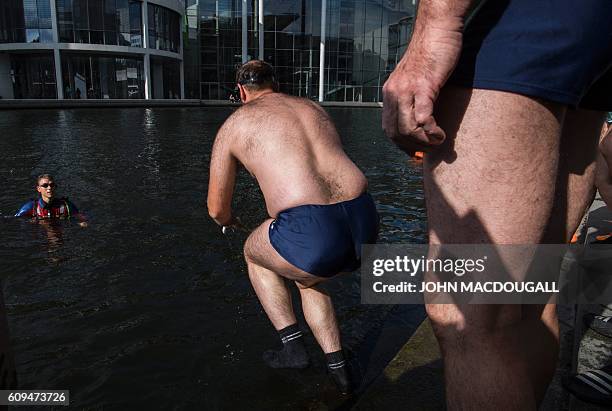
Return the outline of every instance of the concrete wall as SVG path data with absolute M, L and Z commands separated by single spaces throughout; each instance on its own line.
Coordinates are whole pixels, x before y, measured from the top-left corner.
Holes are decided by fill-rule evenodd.
M 14 99 L 12 80 L 10 74 L 11 65 L 10 64 L 10 58 L 9 54 L 5 53 L 0 53 L 0 96 L 4 99 Z
M 153 93 L 153 99 L 163 99 L 164 97 L 163 71 L 163 67 L 162 64 L 152 62 L 152 71 Z

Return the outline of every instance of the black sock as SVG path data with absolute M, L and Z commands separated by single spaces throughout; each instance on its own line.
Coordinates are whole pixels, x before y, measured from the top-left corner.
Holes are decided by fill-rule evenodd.
M 263 358 L 269 367 L 274 368 L 306 368 L 309 364 L 309 358 L 303 342 L 303 336 L 301 331 L 296 323 L 278 331 L 283 347 L 281 350 L 268 350 L 263 353 Z
M 348 365 L 342 350 L 325 354 L 326 355 L 328 370 L 339 390 L 344 394 L 349 394 L 355 389 L 351 376 L 349 372 Z

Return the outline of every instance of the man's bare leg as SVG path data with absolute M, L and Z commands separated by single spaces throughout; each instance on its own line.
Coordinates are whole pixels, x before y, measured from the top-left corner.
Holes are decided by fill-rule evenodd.
M 251 262 L 247 259 L 248 272 L 251 283 L 265 311 L 277 331 L 297 322 L 292 305 L 291 295 L 286 283 L 285 279 L 268 269 Z
M 268 269 L 247 261 L 249 277 L 256 293 L 266 313 L 277 331 L 297 322 L 292 306 L 291 295 L 286 283 L 285 279 Z M 341 349 L 339 330 L 331 298 L 323 288 L 315 286 L 307 287 L 296 281 L 301 297 L 304 316 L 316 339 L 324 353 L 334 352 Z
M 340 339 L 340 335 L 335 313 L 331 299 L 328 293 L 321 287 L 314 285 L 315 286 L 306 287 L 300 283 L 296 282 L 300 292 L 302 302 L 302 306 L 305 318 L 318 342 L 325 354 L 328 367 L 328 372 L 342 393 L 348 394 L 354 390 L 358 384 L 355 377 L 350 374 L 342 348 Z
M 253 231 L 247 240 L 244 249 L 245 258 L 249 267 L 249 277 L 266 313 L 283 340 L 284 348 L 279 352 L 266 352 L 267 362 L 277 368 L 284 366 L 299 368 L 305 366 L 301 348 L 295 348 L 297 324 L 291 303 L 291 297 L 284 279 L 294 280 L 298 284 L 305 318 L 319 344 L 328 358 L 328 365 L 340 363 L 344 366 L 340 340 L 340 333 L 331 299 L 325 292 L 315 286 L 321 279 L 297 268 L 281 257 L 270 243 L 268 229 L 273 220 L 269 219 Z M 335 373 L 340 373 L 344 380 L 336 382 L 342 390 L 349 390 L 350 386 L 343 369 L 337 368 Z M 288 352 L 283 333 L 289 328 L 289 341 L 293 346 Z M 338 376 L 332 373 L 335 379 Z
M 560 155 L 553 212 L 551 214 L 542 242 L 556 244 L 568 243 L 572 237 L 594 198 L 595 161 L 598 137 L 604 117 L 604 112 L 568 109 L 563 119 L 560 147 Z M 555 305 L 550 304 L 544 307 L 531 305 L 523 307 L 524 331 L 528 362 L 537 400 L 541 401 L 544 397 L 548 383 L 552 379 L 558 357 L 558 344 L 549 343 L 531 344 L 532 340 L 544 341 L 548 339 L 558 340 L 559 332 Z M 542 367 L 541 364 L 551 364 L 547 367 Z
M 302 302 L 302 306 L 305 318 L 314 335 L 325 354 L 340 351 L 341 349 L 340 335 L 335 313 L 331 299 L 328 293 L 321 287 L 314 286 L 306 288 L 298 282 L 296 282 L 300 292 Z
M 495 91 L 462 89 L 447 87 L 439 97 L 437 118 L 449 137 L 441 149 L 427 156 L 425 164 L 425 182 L 431 244 L 474 243 L 517 244 L 536 244 L 541 242 L 552 212 L 558 171 L 561 127 L 565 111 L 563 106 L 540 102 L 520 95 Z M 535 409 L 537 405 L 537 381 L 533 381 L 529 361 L 528 346 L 541 344 L 554 351 L 557 344 L 555 320 L 525 322 L 523 306 L 428 305 L 427 309 L 444 356 L 448 406 L 457 409 L 493 408 L 510 409 Z M 534 322 L 540 326 L 547 338 L 525 337 L 526 329 L 533 328 Z M 554 369 L 555 361 L 540 361 L 540 367 L 547 370 Z M 538 317 L 554 312 L 540 308 Z

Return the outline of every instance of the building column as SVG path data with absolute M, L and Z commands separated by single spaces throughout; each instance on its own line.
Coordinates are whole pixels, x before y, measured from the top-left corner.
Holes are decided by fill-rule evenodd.
M 184 78 L 184 62 L 182 59 L 180 62 L 180 99 L 185 99 L 185 95 Z
M 185 99 L 184 71 L 184 38 L 185 28 L 188 32 L 189 29 L 186 22 L 187 15 L 187 11 L 185 8 L 185 15 L 180 19 L 182 27 L 179 28 L 180 32 L 180 42 L 179 53 L 181 58 L 179 66 L 180 84 L 180 99 Z
M 148 2 L 147 0 L 143 0 L 141 5 L 142 21 L 142 46 L 143 48 L 147 48 L 149 47 L 148 40 Z
M 145 88 L 145 99 L 147 100 L 152 98 L 151 93 L 151 89 L 152 81 L 150 63 L 150 55 L 148 52 L 144 54 L 144 66 Z
M 320 52 L 319 80 L 319 93 L 318 102 L 324 102 L 324 97 L 325 61 L 325 47 L 326 25 L 326 0 L 322 0 L 321 5 L 321 29 Z
M 247 58 L 248 50 L 247 46 L 248 36 L 248 23 L 247 19 L 248 17 L 247 0 L 242 0 L 242 30 L 242 62 L 243 64 L 247 62 Z
M 259 51 L 259 57 L 258 55 L 259 60 L 264 60 L 264 13 L 263 0 L 258 0 L 258 29 Z
M 148 4 L 147 0 L 143 0 L 141 5 L 142 19 L 142 44 L 143 48 L 147 49 L 149 48 L 148 39 Z M 145 50 L 144 59 L 144 65 L 145 99 L 151 99 L 151 81 L 150 58 L 149 50 Z
M 54 56 L 54 63 L 55 69 L 56 85 L 57 99 L 64 99 L 64 94 L 63 79 L 61 67 L 61 60 L 60 51 L 57 47 L 53 50 Z
M 56 5 L 55 1 L 51 0 L 50 5 L 52 28 L 52 34 L 53 42 L 55 46 L 53 51 L 54 55 L 55 78 L 56 80 L 56 93 L 58 99 L 64 99 L 63 76 L 62 78 L 61 61 L 60 52 L 58 46 L 59 38 L 58 19 Z

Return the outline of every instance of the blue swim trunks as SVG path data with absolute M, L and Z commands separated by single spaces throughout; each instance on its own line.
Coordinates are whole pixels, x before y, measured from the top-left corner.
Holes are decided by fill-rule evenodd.
M 376 243 L 379 220 L 375 205 L 370 195 L 365 193 L 354 199 L 329 205 L 301 205 L 280 212 L 269 228 L 269 236 L 271 244 L 280 255 L 297 268 L 314 275 L 322 277 L 330 277 L 342 272 L 355 271 L 360 266 L 361 244 Z
M 469 22 L 464 32 L 464 43 L 461 57 L 449 83 L 466 87 L 507 91 L 581 108 L 606 111 L 612 111 L 612 0 L 486 0 Z

